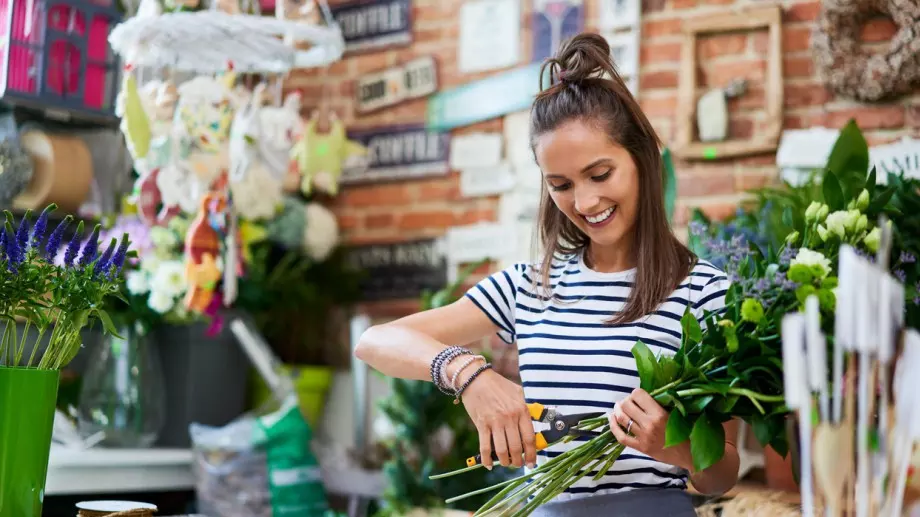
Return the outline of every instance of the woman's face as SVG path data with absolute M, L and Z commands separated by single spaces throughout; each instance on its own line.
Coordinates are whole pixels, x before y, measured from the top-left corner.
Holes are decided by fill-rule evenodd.
M 551 197 L 555 204 L 596 246 L 605 247 L 615 246 L 628 243 L 622 239 L 631 232 L 637 216 L 639 193 L 638 172 L 634 161 L 626 149 L 611 142 L 604 132 L 580 121 L 565 123 L 555 130 L 542 135 L 536 140 L 535 154 Z

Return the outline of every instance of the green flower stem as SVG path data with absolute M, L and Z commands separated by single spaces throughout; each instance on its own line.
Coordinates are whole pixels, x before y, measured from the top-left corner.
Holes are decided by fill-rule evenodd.
M 480 464 L 475 465 L 467 467 L 448 472 L 433 475 L 429 476 L 429 479 L 434 480 L 450 477 L 471 471 L 476 470 L 484 467 Z
M 26 363 L 26 367 L 31 367 L 33 361 L 47 328 L 48 327 L 44 326 L 40 328 L 37 339 L 33 344 L 32 352 L 31 353 L 28 362 Z
M 24 353 L 25 347 L 25 343 L 28 337 L 32 322 L 30 318 L 26 320 L 25 328 L 16 351 L 14 362 L 15 365 L 19 365 L 22 359 Z

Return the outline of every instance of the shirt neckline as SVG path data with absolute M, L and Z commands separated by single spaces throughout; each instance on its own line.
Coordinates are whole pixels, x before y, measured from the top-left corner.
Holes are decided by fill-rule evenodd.
M 581 273 L 588 276 L 600 279 L 613 281 L 616 280 L 631 280 L 633 279 L 638 268 L 634 267 L 626 270 L 614 272 L 599 272 L 594 270 L 587 265 L 584 259 L 586 249 L 582 249 L 578 254 L 578 266 Z

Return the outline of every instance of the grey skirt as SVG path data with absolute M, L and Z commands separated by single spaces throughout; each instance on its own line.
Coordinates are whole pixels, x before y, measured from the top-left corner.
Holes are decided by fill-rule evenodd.
M 624 492 L 584 497 L 544 504 L 532 513 L 532 517 L 591 517 L 600 516 L 623 517 L 697 517 L 690 495 L 684 489 L 637 489 Z

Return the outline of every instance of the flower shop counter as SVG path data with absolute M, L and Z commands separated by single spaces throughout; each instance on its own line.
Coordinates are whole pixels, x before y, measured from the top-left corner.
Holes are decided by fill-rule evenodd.
M 45 492 L 47 496 L 102 492 L 132 492 L 187 490 L 194 488 L 194 477 L 192 471 L 192 451 L 183 449 L 104 449 L 72 450 L 53 448 L 50 457 Z

